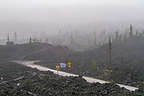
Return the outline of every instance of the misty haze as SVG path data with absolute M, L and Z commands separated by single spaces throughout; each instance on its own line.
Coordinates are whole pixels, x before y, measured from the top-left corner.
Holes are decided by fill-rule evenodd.
M 0 0 L 0 72 L 0 96 L 144 96 L 144 46 L 144 0 Z

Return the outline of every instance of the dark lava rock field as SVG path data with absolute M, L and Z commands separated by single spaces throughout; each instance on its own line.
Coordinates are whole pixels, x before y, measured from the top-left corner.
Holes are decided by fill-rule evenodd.
M 0 96 L 144 96 L 144 86 L 141 86 L 138 91 L 137 89 L 135 92 L 131 92 L 126 89 L 122 88 L 121 88 L 115 84 L 112 83 L 108 84 L 104 84 L 94 83 L 92 84 L 87 82 L 83 79 L 79 77 L 64 77 L 56 75 L 51 72 L 41 72 L 35 69 L 28 68 L 24 67 L 24 66 L 9 62 L 7 62 L 5 61 L 0 63 Z

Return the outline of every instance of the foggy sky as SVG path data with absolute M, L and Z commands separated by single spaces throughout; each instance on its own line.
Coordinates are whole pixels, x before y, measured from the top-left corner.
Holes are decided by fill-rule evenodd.
M 139 25 L 143 25 L 144 19 L 144 0 L 0 0 L 0 29 L 1 37 L 5 35 L 9 32 L 18 32 L 23 36 L 25 36 L 21 34 L 31 34 L 35 32 L 37 32 L 47 34 L 54 34 L 60 29 L 65 28 L 65 29 L 70 31 L 75 30 L 78 28 L 86 28 L 84 29 L 90 28 L 94 30 L 95 30 L 96 26 L 100 27 L 104 27 L 103 25 L 107 26 L 111 25 L 115 25 L 119 26 L 119 24 L 121 25 L 132 24 Z

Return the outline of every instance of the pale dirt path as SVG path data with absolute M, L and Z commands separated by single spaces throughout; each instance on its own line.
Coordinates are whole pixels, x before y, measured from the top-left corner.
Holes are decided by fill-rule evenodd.
M 41 71 L 50 71 L 54 73 L 55 74 L 57 74 L 63 76 L 79 76 L 75 74 L 74 74 L 61 71 L 56 72 L 58 71 L 57 70 L 49 69 L 51 68 L 43 67 L 44 66 L 34 64 L 34 62 L 38 62 L 36 61 L 13 61 L 15 62 L 22 65 L 33 68 L 35 68 Z M 83 76 L 83 77 L 87 82 L 92 83 L 97 83 L 98 82 L 102 84 L 105 83 L 109 83 L 109 82 L 102 80 L 97 79 L 90 77 Z M 123 87 L 129 90 L 130 91 L 135 91 L 137 88 L 138 90 L 138 88 L 130 86 L 119 84 L 117 84 L 118 86 Z

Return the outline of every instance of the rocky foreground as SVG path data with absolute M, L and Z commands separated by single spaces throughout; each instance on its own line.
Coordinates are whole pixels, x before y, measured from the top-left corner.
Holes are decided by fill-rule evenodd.
M 83 79 L 79 77 L 64 77 L 56 75 L 50 72 L 41 72 L 37 70 L 33 69 L 27 68 L 23 66 L 15 64 L 16 63 L 2 62 L 4 63 L 0 64 L 0 73 L 1 78 L 0 83 L 0 96 L 144 96 L 144 87 L 139 88 L 139 90 L 134 91 L 136 92 L 131 92 L 114 84 L 102 84 L 96 83 L 94 84 L 88 83 Z

